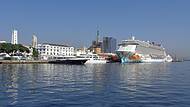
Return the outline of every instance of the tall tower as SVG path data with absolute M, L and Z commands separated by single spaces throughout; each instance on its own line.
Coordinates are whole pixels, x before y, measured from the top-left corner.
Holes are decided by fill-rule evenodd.
M 32 40 L 32 46 L 33 48 L 37 48 L 37 36 L 34 34 L 33 33 Z
M 18 31 L 14 29 L 12 33 L 12 38 L 11 43 L 14 44 L 18 44 Z
M 95 36 L 97 36 L 96 40 L 96 44 L 100 43 L 99 42 L 99 30 L 97 30 L 97 35 Z

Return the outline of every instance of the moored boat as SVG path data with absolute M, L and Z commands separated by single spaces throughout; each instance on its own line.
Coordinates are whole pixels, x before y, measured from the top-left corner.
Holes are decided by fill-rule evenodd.
M 89 54 L 81 56 L 88 60 L 86 62 L 85 64 L 104 64 L 108 62 L 105 58 L 102 57 L 97 54 Z
M 88 60 L 84 58 L 69 58 L 67 59 L 59 59 L 48 61 L 48 63 L 55 64 L 70 64 L 73 65 L 71 64 L 80 65 L 86 64 L 84 63 Z
M 155 44 L 157 43 L 147 41 L 147 42 L 139 40 L 135 40 L 135 37 L 132 37 L 132 39 L 125 40 L 124 39 L 120 45 L 119 43 L 119 48 L 116 52 L 120 59 L 122 63 L 137 62 L 170 62 L 172 61 L 172 57 L 171 56 L 166 54 L 165 50 L 162 46 L 161 44 Z

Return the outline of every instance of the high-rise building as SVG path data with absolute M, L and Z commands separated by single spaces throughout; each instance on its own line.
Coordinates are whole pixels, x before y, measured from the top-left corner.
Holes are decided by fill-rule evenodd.
M 37 36 L 33 34 L 32 39 L 32 46 L 33 48 L 37 48 Z
M 17 30 L 13 30 L 12 35 L 11 43 L 14 44 L 18 44 L 18 31 Z
M 103 37 L 103 52 L 106 53 L 114 53 L 116 49 L 116 46 L 117 42 L 115 38 L 111 37 Z

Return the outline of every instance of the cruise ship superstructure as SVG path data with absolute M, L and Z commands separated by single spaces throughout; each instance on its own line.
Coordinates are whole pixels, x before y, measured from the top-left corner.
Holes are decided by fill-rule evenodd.
M 161 44 L 157 44 L 153 42 L 137 40 L 136 41 L 134 35 L 132 38 L 127 40 L 123 40 L 122 43 L 119 44 L 119 48 L 116 52 L 120 59 L 122 63 L 135 62 L 171 62 L 172 60 L 171 56 L 166 54 L 165 50 L 162 46 Z

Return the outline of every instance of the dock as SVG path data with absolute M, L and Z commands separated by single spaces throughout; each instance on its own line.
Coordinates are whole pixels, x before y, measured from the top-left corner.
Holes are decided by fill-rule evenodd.
M 48 62 L 49 61 L 37 60 L 0 60 L 0 64 L 47 64 Z

